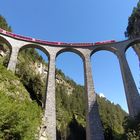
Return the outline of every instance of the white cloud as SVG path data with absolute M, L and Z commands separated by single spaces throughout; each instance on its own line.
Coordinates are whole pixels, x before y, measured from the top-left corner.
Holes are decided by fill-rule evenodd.
M 105 95 L 103 93 L 99 93 L 99 96 L 103 98 L 105 98 Z

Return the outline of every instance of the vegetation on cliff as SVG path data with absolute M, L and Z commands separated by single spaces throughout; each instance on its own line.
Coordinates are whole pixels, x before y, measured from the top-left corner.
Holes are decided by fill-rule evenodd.
M 0 16 L 0 28 L 1 28 L 8 31 L 12 31 L 11 27 L 9 26 L 5 18 L 1 15 Z
M 3 66 L 0 66 L 0 76 L 1 74 L 0 83 L 1 88 L 0 97 L 0 130 L 0 138 L 5 140 L 9 140 L 18 138 L 20 140 L 25 139 L 35 139 L 35 135 L 37 132 L 38 128 L 41 118 L 41 112 L 40 107 L 43 106 L 46 87 L 46 76 L 36 72 L 36 64 L 43 64 L 46 68 L 47 73 L 47 64 L 38 53 L 35 49 L 30 49 L 21 50 L 18 56 L 18 63 L 16 69 L 16 77 L 10 72 L 6 70 Z M 86 122 L 85 119 L 85 91 L 84 86 L 78 85 L 61 71 L 56 69 L 56 104 L 57 126 L 57 140 L 86 140 L 85 131 Z M 104 128 L 105 138 L 107 140 L 119 140 L 123 139 L 124 130 L 122 125 L 124 118 L 126 114 L 119 105 L 115 105 L 106 99 L 98 97 L 99 109 L 102 122 Z M 0 57 L 1 63 L 4 63 L 6 66 L 7 61 L 5 61 L 4 57 Z M 1 126 L 1 122 L 3 123 Z
M 86 137 L 85 130 L 86 123 L 85 116 L 85 90 L 83 86 L 77 84 L 63 73 L 61 70 L 56 70 L 56 104 L 57 126 L 57 139 L 60 140 L 86 140 L 85 135 Z M 16 73 L 29 92 L 32 98 L 33 97 L 37 97 L 31 99 L 35 100 L 40 106 L 42 105 L 44 101 L 43 100 L 45 95 L 45 91 L 47 74 L 46 73 L 46 78 L 43 79 L 43 74 L 39 74 L 35 69 L 35 66 L 38 70 L 38 67 L 36 67 L 36 63 L 40 65 L 45 62 L 41 59 L 37 59 L 37 61 L 35 61 L 34 56 L 38 58 L 36 49 L 31 49 L 22 50 L 19 55 L 18 58 L 18 63 Z M 123 126 L 122 126 L 124 118 L 127 114 L 123 111 L 119 105 L 115 105 L 109 101 L 107 99 L 98 97 L 98 100 L 101 118 L 104 127 L 104 131 L 106 139 L 122 139 L 122 136 L 124 132 Z M 45 69 L 48 69 L 47 63 Z M 37 81 L 36 83 L 36 79 L 37 77 Z
M 7 140 L 17 140 L 15 139 L 22 140 L 34 140 L 38 133 L 37 128 L 39 127 L 41 118 L 41 112 L 42 112 L 40 108 L 37 104 L 30 99 L 29 94 L 26 90 L 25 88 L 20 81 L 11 71 L 7 71 L 6 68 L 1 65 L 0 66 L 0 139 Z
M 135 118 L 127 117 L 126 117 L 123 126 L 124 124 L 125 134 L 125 138 L 128 140 L 140 140 L 140 114 L 138 114 Z
M 11 71 L 7 71 L 7 69 L 1 64 L 6 65 L 8 58 L 9 52 L 5 57 L 1 56 L 0 57 L 0 139 L 5 140 L 35 140 L 38 136 L 38 131 L 41 121 L 41 117 L 42 111 L 41 109 L 36 102 L 31 100 L 29 94 L 23 85 L 18 77 L 14 75 Z M 6 22 L 6 21 L 1 15 L 0 18 L 0 28 L 2 28 L 6 30 L 11 31 L 11 29 Z M 6 43 L 5 45 L 2 41 L 2 45 L 7 48 Z M 0 48 L 0 50 L 3 49 L 4 48 Z
M 128 20 L 128 24 L 127 29 L 125 33 L 126 37 L 132 38 L 139 37 L 140 35 L 140 2 L 138 2 L 137 7 L 134 7 L 134 8 L 131 15 Z

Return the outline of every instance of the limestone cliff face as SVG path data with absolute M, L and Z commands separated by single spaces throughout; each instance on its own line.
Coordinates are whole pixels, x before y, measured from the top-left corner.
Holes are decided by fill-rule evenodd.
M 30 63 L 29 67 L 34 70 L 34 74 L 38 75 L 43 82 L 45 82 L 46 78 L 47 80 L 48 70 L 48 66 L 47 62 L 45 63 L 40 61 L 32 62 L 32 61 L 28 63 Z M 63 77 L 62 74 L 59 73 L 59 70 L 56 69 L 56 84 L 62 85 L 62 86 L 66 87 L 67 93 L 68 95 L 72 94 L 72 93 L 74 89 L 74 87 L 69 83 L 67 81 L 66 77 Z M 20 64 L 20 61 L 19 62 Z

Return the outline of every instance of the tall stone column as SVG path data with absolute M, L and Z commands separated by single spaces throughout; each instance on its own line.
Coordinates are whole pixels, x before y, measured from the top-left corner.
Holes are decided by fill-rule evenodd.
M 138 58 L 140 62 L 140 43 L 133 45 L 133 48 L 138 57 Z
M 17 57 L 19 52 L 19 48 L 17 47 L 12 47 L 12 51 L 11 54 L 8 65 L 7 69 L 12 71 L 15 72 L 17 61 Z
M 131 72 L 127 61 L 126 58 L 125 53 L 121 53 L 117 55 L 119 56 L 118 57 L 120 65 L 122 75 L 125 91 L 126 96 L 129 112 L 131 117 L 133 117 L 137 115 L 140 111 L 140 98 L 139 93 L 136 86 Z
M 40 137 L 39 140 L 56 140 L 56 113 L 55 92 L 55 56 L 51 55 L 50 57 L 49 66 L 48 64 L 49 68 L 48 77 L 47 81 L 48 85 L 47 86 L 46 97 L 45 108 L 45 112 L 43 120 L 43 127 L 40 133 Z
M 85 80 L 86 96 L 86 124 L 87 122 L 86 131 L 86 139 L 89 140 L 104 140 L 104 137 L 103 130 L 99 114 L 97 101 L 96 100 L 96 95 L 94 89 L 92 75 L 90 59 L 90 56 L 85 56 L 84 65 Z

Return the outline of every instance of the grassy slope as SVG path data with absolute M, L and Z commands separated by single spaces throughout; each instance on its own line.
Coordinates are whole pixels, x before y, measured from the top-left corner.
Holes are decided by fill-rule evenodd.
M 34 140 L 35 138 L 35 134 L 37 133 L 37 129 L 40 123 L 41 117 L 40 119 L 41 114 L 41 110 L 35 102 L 32 102 L 29 96 L 29 94 L 24 87 L 17 77 L 11 72 L 6 70 L 6 68 L 0 65 L 0 139 L 7 140 L 12 140 L 10 139 L 16 140 L 14 139 L 23 140 Z

